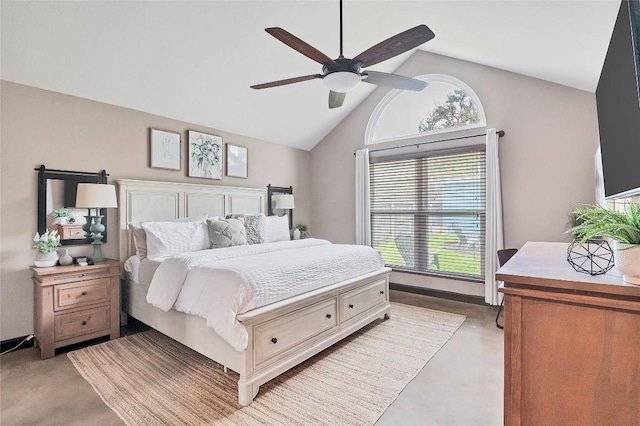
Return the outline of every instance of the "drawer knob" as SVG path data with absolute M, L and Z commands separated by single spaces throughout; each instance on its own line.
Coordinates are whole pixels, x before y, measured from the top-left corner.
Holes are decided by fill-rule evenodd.
M 271 342 L 274 344 L 278 343 L 277 342 L 277 337 L 276 339 L 275 337 L 271 339 Z
M 381 295 L 385 293 L 384 292 L 382 289 L 380 292 Z
M 349 304 L 348 307 L 350 308 L 354 308 L 354 305 L 353 304 Z
M 332 316 L 331 314 L 326 314 L 326 318 L 330 319 Z
M 85 291 L 84 290 L 81 294 L 82 296 L 86 296 L 88 293 Z
M 81 325 L 82 323 L 82 326 L 85 326 L 87 323 L 87 321 L 82 321 Z

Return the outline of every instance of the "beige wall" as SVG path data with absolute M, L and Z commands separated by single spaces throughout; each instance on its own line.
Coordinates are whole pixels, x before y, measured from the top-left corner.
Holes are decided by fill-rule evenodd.
M 94 172 L 106 169 L 110 182 L 123 178 L 265 188 L 268 183 L 278 186 L 293 185 L 296 198 L 294 221 L 310 224 L 310 153 L 301 150 L 132 110 L 3 81 L 1 85 L 1 132 L 0 255 L 1 259 L 0 288 L 1 307 L 0 322 L 0 341 L 25 335 L 33 332 L 33 294 L 29 268 L 36 253 L 32 248 L 32 237 L 36 230 L 37 200 L 37 172 L 33 169 L 43 164 L 48 168 Z M 224 141 L 249 147 L 249 179 L 227 178 L 216 181 L 186 177 L 187 157 L 186 130 L 198 130 L 222 136 Z M 183 162 L 181 172 L 148 168 L 148 130 L 150 126 L 182 133 Z M 117 258 L 117 212 L 111 209 L 108 213 L 108 242 L 104 248 L 104 255 Z M 71 255 L 92 254 L 89 246 L 72 246 Z
M 480 98 L 486 114 L 488 126 L 506 130 L 506 136 L 500 139 L 500 162 L 502 179 L 505 243 L 507 247 L 520 247 L 527 241 L 564 241 L 569 239 L 563 233 L 567 226 L 567 213 L 572 210 L 572 203 L 595 202 L 595 177 L 594 154 L 598 144 L 596 107 L 594 94 L 477 64 L 419 51 L 397 70 L 399 74 L 411 76 L 433 73 L 449 74 L 468 84 Z M 311 151 L 313 208 L 314 235 L 337 242 L 351 243 L 355 241 L 354 166 L 354 151 L 363 147 L 366 127 L 372 112 L 388 90 L 377 89 Z M 436 283 L 435 288 L 450 289 L 452 283 L 430 278 L 413 276 L 410 283 L 414 285 L 426 284 L 430 281 Z

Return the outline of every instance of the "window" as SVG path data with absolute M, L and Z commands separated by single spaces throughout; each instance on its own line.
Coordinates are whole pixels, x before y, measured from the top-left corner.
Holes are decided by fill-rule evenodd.
M 486 191 L 486 173 L 484 144 L 451 149 L 373 159 L 370 168 L 371 222 L 372 246 L 381 253 L 386 264 L 396 269 L 484 281 L 484 270 Z
M 483 108 L 475 92 L 463 82 L 451 76 L 438 74 L 421 75 L 415 78 L 428 82 L 427 88 L 420 92 L 393 90 L 386 95 L 374 111 L 368 124 L 365 139 L 365 145 L 376 144 L 395 140 L 404 139 L 486 126 L 486 120 Z

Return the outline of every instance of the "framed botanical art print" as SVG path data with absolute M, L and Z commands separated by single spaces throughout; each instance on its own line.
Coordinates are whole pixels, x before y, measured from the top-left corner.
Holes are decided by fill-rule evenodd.
M 189 151 L 189 167 L 188 176 L 213 179 L 223 179 L 223 162 L 222 141 L 221 137 L 195 131 L 188 131 Z
M 248 149 L 242 146 L 234 145 L 227 143 L 226 146 L 227 151 L 226 168 L 226 175 L 230 177 L 248 178 Z
M 158 129 L 150 128 L 150 167 L 171 170 L 181 170 L 181 135 L 177 133 Z

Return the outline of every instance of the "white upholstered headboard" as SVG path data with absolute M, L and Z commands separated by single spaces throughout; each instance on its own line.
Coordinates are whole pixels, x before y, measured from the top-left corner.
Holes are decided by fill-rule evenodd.
M 159 221 L 206 214 L 210 216 L 216 216 L 223 217 L 228 214 L 253 214 L 266 212 L 267 189 L 219 186 L 213 185 L 164 182 L 122 179 L 116 181 L 118 188 L 119 228 L 119 260 L 124 261 L 135 252 L 132 239 L 126 225 L 132 221 Z

